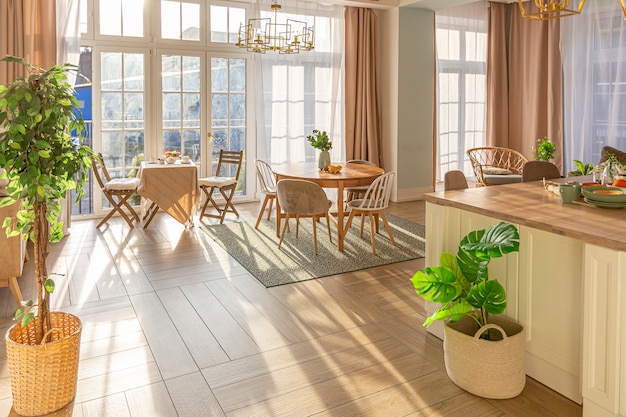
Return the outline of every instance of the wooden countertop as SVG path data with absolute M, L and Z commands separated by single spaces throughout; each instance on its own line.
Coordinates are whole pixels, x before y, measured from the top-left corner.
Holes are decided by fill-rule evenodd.
M 572 204 L 562 204 L 558 195 L 545 190 L 541 181 L 437 192 L 424 194 L 424 199 L 428 202 L 444 206 L 448 206 L 549 232 L 620 251 L 626 251 L 626 208 L 612 209 L 595 207 L 586 203 L 581 200 Z M 582 182 L 590 179 L 586 177 L 554 179 L 555 182 L 565 182 L 574 180 Z

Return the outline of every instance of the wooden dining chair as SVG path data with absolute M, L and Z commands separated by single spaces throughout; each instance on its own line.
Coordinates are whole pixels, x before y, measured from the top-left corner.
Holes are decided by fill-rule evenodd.
M 232 213 L 239 217 L 239 214 L 232 202 L 232 199 L 235 193 L 241 170 L 243 159 L 243 151 L 229 151 L 221 149 L 217 167 L 214 176 L 199 179 L 198 184 L 206 198 L 205 202 L 201 211 L 200 218 L 207 217 L 218 218 L 222 224 L 227 213 Z M 214 199 L 214 191 L 219 190 L 224 200 L 223 205 Z M 217 213 L 208 213 L 207 210 L 209 202 Z
M 350 211 L 345 229 L 347 232 L 350 228 L 354 217 L 357 215 L 361 215 L 360 237 L 363 237 L 364 223 L 364 219 L 367 214 L 370 224 L 370 228 L 372 251 L 376 256 L 375 234 L 379 231 L 378 217 L 382 218 L 386 230 L 393 245 L 396 245 L 393 235 L 384 211 L 388 208 L 392 189 L 393 180 L 395 176 L 395 172 L 387 172 L 374 180 L 365 193 L 363 198 L 353 200 L 348 203 L 348 207 Z
M 544 179 L 553 179 L 561 177 L 561 173 L 556 165 L 548 161 L 536 160 L 526 162 L 523 166 L 522 173 L 522 182 L 535 181 Z
M 137 190 L 139 183 L 139 178 L 111 178 L 103 159 L 102 153 L 98 153 L 96 157 L 92 155 L 92 168 L 94 176 L 104 195 L 111 205 L 113 209 L 95 226 L 98 228 L 107 222 L 117 211 L 131 228 L 134 227 L 132 221 L 134 220 L 139 221 L 139 217 L 133 208 L 127 201 Z M 128 210 L 130 217 L 125 213 L 124 208 Z
M 278 245 L 280 250 L 287 229 L 289 228 L 289 219 L 295 217 L 296 219 L 296 238 L 298 237 L 299 221 L 300 217 L 312 217 L 315 254 L 318 255 L 317 234 L 316 226 L 319 219 L 323 217 L 326 219 L 328 229 L 329 239 L 332 243 L 329 212 L 332 203 L 327 197 L 321 186 L 313 182 L 305 180 L 289 179 L 282 179 L 277 184 L 277 197 L 282 211 L 285 215 L 285 221 Z
M 272 170 L 270 165 L 265 161 L 257 159 L 255 163 L 258 179 L 260 184 L 261 192 L 264 196 L 264 200 L 260 209 L 255 226 L 257 230 L 262 218 L 268 202 L 269 202 L 269 207 L 267 217 L 269 221 L 273 204 L 276 197 L 276 186 L 275 175 Z

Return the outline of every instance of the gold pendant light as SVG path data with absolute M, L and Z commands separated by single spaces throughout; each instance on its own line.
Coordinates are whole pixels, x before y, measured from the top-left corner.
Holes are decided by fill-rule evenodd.
M 523 17 L 524 17 L 536 20 L 546 20 L 580 14 L 586 0 L 574 0 L 574 2 L 579 1 L 578 6 L 572 5 L 574 7 L 570 7 L 571 0 L 534 0 L 534 6 L 532 5 L 526 10 L 523 0 L 518 0 L 519 6 Z M 622 10 L 625 20 L 626 18 L 626 9 L 624 0 L 620 0 Z
M 273 0 L 271 7 L 274 13 L 274 21 L 270 18 L 261 18 L 249 19 L 247 25 L 242 23 L 239 30 L 237 46 L 244 48 L 249 52 L 262 53 L 269 51 L 278 52 L 282 54 L 294 54 L 298 53 L 302 50 L 309 51 L 314 49 L 314 31 L 313 27 L 308 27 L 306 22 L 289 19 L 285 19 L 285 23 L 278 23 L 278 13 L 281 9 L 281 5 L 277 3 L 277 0 Z

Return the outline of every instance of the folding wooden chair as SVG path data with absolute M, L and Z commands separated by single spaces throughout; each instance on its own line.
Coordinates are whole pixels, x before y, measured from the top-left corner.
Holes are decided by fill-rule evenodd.
M 198 179 L 198 185 L 205 195 L 206 199 L 201 212 L 200 217 L 211 217 L 220 219 L 220 224 L 223 223 L 226 213 L 233 213 L 239 218 L 239 214 L 232 203 L 232 199 L 235 193 L 240 173 L 243 159 L 243 151 L 233 151 L 221 150 L 217 168 L 214 176 Z M 224 203 L 221 207 L 213 197 L 213 194 L 216 189 L 219 190 L 224 199 Z M 218 213 L 205 213 L 210 202 Z M 235 171 L 234 177 L 226 175 Z
M 134 227 L 132 221 L 134 220 L 139 221 L 139 217 L 131 205 L 127 201 L 134 192 L 136 192 L 140 181 L 138 178 L 118 178 L 112 179 L 107 171 L 102 154 L 98 152 L 98 158 L 92 157 L 92 167 L 94 175 L 103 193 L 112 206 L 112 210 L 104 217 L 96 227 L 98 228 L 105 223 L 118 211 L 130 228 Z M 132 218 L 129 217 L 123 209 L 125 206 Z

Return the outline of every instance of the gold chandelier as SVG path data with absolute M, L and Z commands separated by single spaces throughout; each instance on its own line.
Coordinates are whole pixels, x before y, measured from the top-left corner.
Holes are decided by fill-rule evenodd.
M 276 51 L 282 54 L 297 54 L 302 50 L 309 51 L 314 49 L 314 31 L 313 27 L 308 27 L 306 22 L 286 18 L 285 23 L 278 23 L 278 13 L 282 7 L 277 2 L 277 0 L 273 0 L 271 7 L 274 13 L 274 21 L 270 18 L 261 18 L 249 19 L 247 25 L 242 23 L 239 28 L 237 46 L 244 48 L 249 52 L 264 53 L 267 51 Z
M 584 6 L 585 0 L 579 0 L 578 8 L 570 7 L 571 0 L 534 0 L 535 7 L 527 12 L 523 0 L 518 0 L 519 6 L 523 17 L 524 17 L 536 20 L 546 20 L 579 14 Z M 626 9 L 624 0 L 620 0 L 622 10 L 625 20 L 626 18 Z

